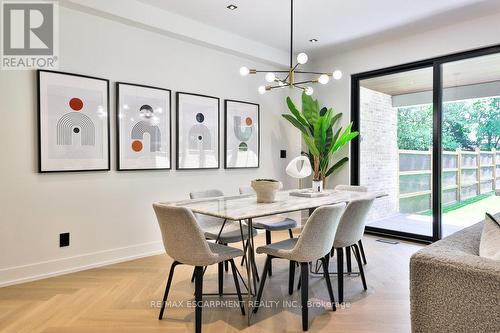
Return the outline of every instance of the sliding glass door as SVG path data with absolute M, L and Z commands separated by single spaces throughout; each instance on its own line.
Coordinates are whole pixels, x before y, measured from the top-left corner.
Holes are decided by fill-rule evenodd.
M 351 145 L 351 183 L 366 186 L 371 190 L 383 191 L 387 196 L 376 201 L 367 225 L 367 231 L 400 237 L 433 241 L 484 219 L 485 212 L 496 213 L 500 212 L 500 197 L 494 194 L 500 190 L 500 85 L 500 45 L 487 48 L 354 75 L 352 77 L 351 118 L 360 135 Z
M 393 232 L 432 237 L 432 197 L 431 189 L 432 133 L 432 113 L 433 67 L 425 67 L 419 69 L 402 71 L 366 79 L 360 81 L 360 93 L 359 124 L 361 132 L 361 139 L 359 145 L 359 184 L 374 190 L 384 192 L 387 196 L 375 201 L 369 217 L 368 226 Z
M 495 196 L 495 191 L 500 189 L 500 53 L 443 63 L 441 68 L 442 74 L 442 201 L 442 223 L 443 237 L 483 220 L 486 212 L 493 214 L 500 213 L 500 196 Z

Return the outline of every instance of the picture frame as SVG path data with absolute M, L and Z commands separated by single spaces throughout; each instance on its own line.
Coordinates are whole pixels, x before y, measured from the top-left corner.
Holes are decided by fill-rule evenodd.
M 109 80 L 92 76 L 57 71 L 37 70 L 37 103 L 38 125 L 38 173 L 63 172 L 104 171 L 110 171 L 110 119 Z
M 124 82 L 116 82 L 116 97 L 117 167 L 117 171 L 162 170 L 171 170 L 171 150 L 172 130 L 171 121 L 172 117 L 171 106 L 171 90 L 163 88 L 139 84 L 135 84 Z
M 235 169 L 260 168 L 260 104 L 236 100 L 226 99 L 224 102 L 224 117 L 225 121 L 224 146 L 224 165 L 225 169 Z
M 220 100 L 218 97 L 184 92 L 176 92 L 176 170 L 220 169 Z

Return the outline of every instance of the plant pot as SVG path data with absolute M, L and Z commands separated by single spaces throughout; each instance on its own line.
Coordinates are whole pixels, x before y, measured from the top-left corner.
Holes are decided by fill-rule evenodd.
M 262 203 L 271 203 L 275 201 L 276 192 L 282 187 L 281 182 L 274 180 L 252 180 L 251 186 L 256 193 L 257 197 L 257 202 Z
M 312 188 L 314 192 L 322 192 L 323 190 L 323 181 L 321 180 L 318 181 L 314 180 L 312 182 Z

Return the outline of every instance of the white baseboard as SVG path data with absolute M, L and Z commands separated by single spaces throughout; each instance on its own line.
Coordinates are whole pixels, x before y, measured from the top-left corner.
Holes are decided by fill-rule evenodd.
M 101 251 L 75 256 L 52 260 L 25 265 L 6 268 L 7 269 L 0 269 L 0 287 L 28 282 L 65 274 L 94 268 L 154 255 L 164 253 L 163 245 L 161 241 L 155 241 L 131 246 Z

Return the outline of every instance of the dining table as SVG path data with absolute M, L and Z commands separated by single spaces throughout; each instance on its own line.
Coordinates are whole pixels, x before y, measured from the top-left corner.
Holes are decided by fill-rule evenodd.
M 244 240 L 243 233 L 243 228 L 248 228 L 248 233 L 249 237 L 247 241 L 246 252 L 246 259 L 247 287 L 248 291 L 247 295 L 246 306 L 247 324 L 251 325 L 252 307 L 252 302 L 256 292 L 257 285 L 256 280 L 258 280 L 255 261 L 254 240 L 252 231 L 253 225 L 253 220 L 257 218 L 300 211 L 307 210 L 311 213 L 314 209 L 322 206 L 343 203 L 348 203 L 353 200 L 371 197 L 380 198 L 387 195 L 381 192 L 367 192 L 331 190 L 324 190 L 321 196 L 298 196 L 293 194 L 305 190 L 299 190 L 295 189 L 276 192 L 275 202 L 265 203 L 257 202 L 256 195 L 249 195 L 223 196 L 217 197 L 185 200 L 165 203 L 164 204 L 168 205 L 188 208 L 194 213 L 216 217 L 229 221 L 239 221 L 242 241 Z M 225 222 L 220 231 L 224 228 Z

